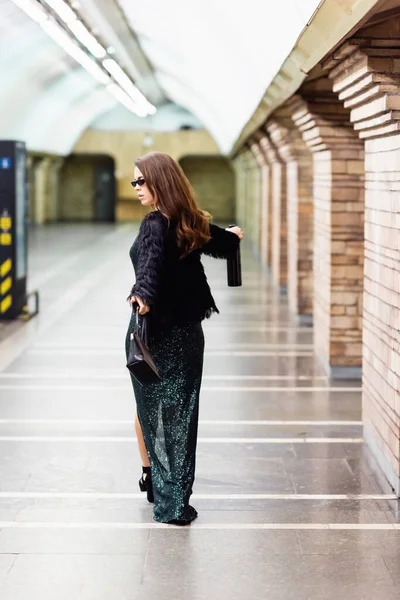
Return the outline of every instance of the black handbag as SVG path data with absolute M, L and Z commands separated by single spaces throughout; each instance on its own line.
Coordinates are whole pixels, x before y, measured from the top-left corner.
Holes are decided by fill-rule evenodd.
M 148 346 L 148 325 L 146 315 L 142 316 L 139 315 L 139 310 L 137 307 L 136 312 L 136 324 L 133 333 L 131 333 L 130 340 L 127 363 L 127 368 L 140 384 L 144 385 L 156 382 L 161 380 L 160 376 L 149 351 Z

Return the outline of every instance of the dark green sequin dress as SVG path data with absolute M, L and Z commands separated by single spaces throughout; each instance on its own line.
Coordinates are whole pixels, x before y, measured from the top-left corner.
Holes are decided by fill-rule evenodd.
M 196 447 L 198 427 L 199 397 L 202 376 L 204 349 L 204 339 L 201 321 L 169 328 L 164 331 L 157 330 L 157 337 L 150 336 L 149 349 L 161 376 L 161 381 L 143 387 L 132 377 L 138 415 L 151 465 L 154 496 L 154 520 L 161 522 L 178 521 L 182 524 L 190 523 L 197 516 L 197 512 L 189 503 L 195 476 Z M 133 313 L 126 337 L 126 354 L 128 352 L 130 336 L 135 327 L 135 316 Z M 135 269 L 138 259 L 138 248 L 135 242 L 129 252 Z

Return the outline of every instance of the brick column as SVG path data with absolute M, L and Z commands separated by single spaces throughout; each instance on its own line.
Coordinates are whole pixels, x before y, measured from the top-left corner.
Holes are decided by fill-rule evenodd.
M 64 158 L 53 158 L 50 167 L 48 174 L 48 201 L 46 205 L 46 212 L 45 216 L 46 222 L 54 222 L 59 220 L 59 214 L 60 210 L 59 201 L 60 179 L 60 172 L 64 162 Z
M 250 190 L 251 218 L 251 237 L 255 251 L 258 255 L 260 249 L 261 229 L 260 223 L 261 219 L 261 175 L 258 157 L 253 152 L 249 145 L 248 174 Z
M 255 140 L 250 145 L 251 150 L 258 167 L 259 173 L 259 238 L 258 250 L 263 264 L 267 265 L 268 232 L 268 205 L 269 183 L 269 168 L 264 154 L 259 144 Z
M 36 162 L 34 166 L 35 171 L 34 178 L 35 194 L 34 192 L 35 203 L 32 216 L 34 224 L 42 224 L 46 222 L 47 215 L 48 211 L 50 190 L 49 181 L 49 175 L 52 163 L 51 158 L 43 158 Z
M 244 168 L 244 163 L 242 155 L 238 155 L 234 161 L 234 166 L 236 177 L 236 220 L 243 229 L 245 226 L 245 212 L 246 208 L 245 195 L 246 193 L 245 188 L 246 184 L 245 179 L 246 176 Z
M 287 215 L 286 192 L 286 168 L 270 138 L 269 133 L 266 131 L 258 134 L 259 145 L 269 166 L 269 184 L 270 196 L 268 222 L 268 228 L 269 248 L 267 254 L 268 264 L 271 264 L 271 269 L 273 282 L 284 292 L 287 286 Z
M 289 106 L 280 109 L 269 122 L 268 128 L 273 142 L 277 148 L 280 156 L 286 165 L 287 189 L 287 234 L 288 256 L 288 300 L 291 311 L 298 315 L 301 323 L 312 323 L 313 298 L 313 271 L 312 267 L 313 257 L 313 165 L 312 154 L 303 140 L 302 135 L 291 119 L 292 110 Z
M 254 137 L 264 161 L 264 166 L 262 170 L 262 205 L 263 229 L 264 233 L 262 239 L 262 255 L 264 263 L 269 267 L 272 267 L 272 232 L 273 218 L 272 185 L 273 165 L 276 153 L 264 132 L 257 132 Z
M 314 255 L 313 262 L 314 284 L 314 342 L 316 353 L 327 373 L 334 378 L 361 377 L 362 347 L 363 244 L 364 236 L 364 146 L 351 126 L 349 112 L 339 101 L 332 91 L 332 84 L 326 77 L 303 85 L 300 91 L 301 95 L 293 98 L 293 119 L 303 135 L 303 139 L 313 153 L 314 163 Z
M 31 196 L 33 201 L 30 207 L 30 217 L 33 223 L 38 224 L 57 221 L 60 217 L 59 200 L 60 170 L 64 159 L 56 157 L 37 157 L 35 156 L 30 159 L 30 164 L 29 183 Z
M 244 228 L 246 231 L 246 237 L 252 244 L 254 250 L 256 250 L 258 246 L 259 236 L 259 219 L 258 210 L 260 191 L 259 193 L 258 176 L 258 167 L 250 148 L 247 147 L 247 149 L 243 154 L 245 177 L 245 217 Z
M 400 19 L 392 17 L 389 21 L 359 31 L 356 36 L 342 46 L 327 64 L 334 84 L 333 88 L 351 111 L 350 117 L 356 131 L 365 142 L 365 253 L 363 331 L 363 416 L 365 440 L 395 491 L 400 497 L 400 203 L 399 199 L 400 181 L 400 54 L 398 47 L 398 35 Z
M 250 218 L 249 209 L 249 196 L 250 196 L 248 172 L 249 168 L 248 162 L 249 156 L 249 151 L 246 149 L 241 155 L 242 164 L 243 170 L 243 177 L 244 205 L 243 209 L 244 221 L 244 228 L 248 233 L 249 227 L 249 216 Z

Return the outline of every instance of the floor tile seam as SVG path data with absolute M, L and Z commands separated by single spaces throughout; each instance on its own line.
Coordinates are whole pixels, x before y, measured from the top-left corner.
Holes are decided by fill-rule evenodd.
M 201 387 L 201 392 L 232 392 L 263 393 L 267 394 L 276 393 L 294 393 L 298 394 L 303 393 L 321 393 L 321 392 L 338 394 L 343 393 L 360 394 L 362 390 L 351 388 L 320 388 L 290 387 L 254 386 L 208 386 L 206 385 Z M 106 387 L 99 385 L 49 384 L 0 384 L 0 389 L 7 390 L 58 391 L 56 390 L 75 391 L 102 391 L 106 390 L 108 394 L 112 391 L 131 391 L 128 380 L 125 385 L 110 385 Z
M 145 578 L 147 567 L 148 558 L 150 553 L 151 533 L 153 531 L 149 528 L 149 533 L 147 541 L 147 547 L 146 552 L 143 559 L 143 563 L 140 576 L 140 584 L 143 585 L 145 581 Z
M 26 494 L 28 489 L 29 489 L 29 485 L 32 479 L 33 475 L 34 474 L 30 471 L 27 477 L 26 478 L 21 490 L 22 495 L 23 494 Z
M 231 321 L 226 319 L 223 324 L 214 325 L 202 324 L 207 337 L 207 332 L 217 331 L 221 329 L 226 329 L 230 331 L 234 327 L 236 331 L 247 331 L 269 333 L 267 332 L 276 333 L 284 332 L 297 333 L 307 333 L 312 334 L 313 330 L 309 328 L 286 327 L 282 326 L 275 327 L 271 325 L 277 321 L 271 321 L 259 323 L 255 320 L 250 321 L 251 325 L 239 325 L 233 317 Z M 77 324 L 67 328 L 69 333 L 83 331 L 88 332 L 98 328 L 93 325 L 88 325 L 83 323 L 78 325 Z M 104 324 L 102 327 L 103 330 L 111 330 L 120 332 L 125 327 L 126 329 L 126 323 L 124 320 L 123 322 L 114 324 Z
M 400 524 L 380 523 L 289 523 L 195 523 L 191 524 L 190 529 L 223 530 L 249 530 L 284 531 L 327 531 L 331 532 L 344 531 L 391 531 L 396 533 L 400 531 Z M 103 529 L 135 529 L 142 530 L 166 528 L 176 528 L 182 531 L 187 529 L 165 523 L 147 522 L 115 522 L 117 521 L 103 522 L 43 521 L 28 521 L 24 522 L 10 521 L 0 521 L 0 531 L 7 529 L 86 529 L 90 530 Z
M 329 421 L 307 420 L 241 420 L 207 420 L 199 419 L 199 426 L 241 426 L 246 427 L 250 426 L 271 427 L 299 426 L 322 427 L 363 427 L 363 421 L 349 421 L 333 420 Z M 120 425 L 133 426 L 133 420 L 104 419 L 32 419 L 26 418 L 22 419 L 16 418 L 0 418 L 0 425 L 8 424 L 51 425 Z
M 342 458 L 341 461 L 341 463 L 343 463 L 345 467 L 351 476 L 354 477 L 354 472 L 353 472 L 349 463 L 348 458 Z
M 286 325 L 293 323 L 293 326 L 296 326 L 294 322 L 289 319 L 291 314 L 289 305 L 286 303 L 279 304 L 266 302 L 257 304 L 252 302 L 234 303 L 232 304 L 228 302 L 226 304 L 223 299 L 218 302 L 222 308 L 221 317 L 219 318 L 223 319 L 224 315 L 229 316 L 235 315 L 239 312 L 245 313 L 240 320 L 245 321 L 250 315 L 256 318 L 262 318 L 265 316 L 274 316 L 274 314 L 283 318 L 287 317 Z
M 205 349 L 206 354 L 210 351 L 226 351 L 239 350 L 251 348 L 253 350 L 277 350 L 281 349 L 300 350 L 311 350 L 314 348 L 312 344 L 306 344 L 280 343 L 276 344 L 270 343 L 234 343 L 224 342 L 226 343 L 210 346 L 209 344 Z M 106 345 L 96 344 L 98 345 L 80 343 L 79 345 L 56 343 L 47 342 L 49 343 L 42 343 L 34 344 L 29 352 L 36 352 L 60 350 L 64 351 L 71 350 L 93 351 L 97 350 L 101 351 L 105 350 L 118 351 L 122 350 L 120 345 L 113 346 L 110 344 Z
M 392 582 L 393 585 L 397 585 L 397 581 L 396 580 L 393 576 L 392 574 L 392 570 L 389 567 L 386 561 L 387 559 L 387 555 L 386 557 L 383 553 L 381 556 L 381 559 L 383 563 L 384 569 L 387 574 Z
M 306 331 L 292 328 L 288 329 L 283 328 L 275 329 L 261 324 L 260 326 L 255 320 L 251 326 L 245 326 L 237 325 L 233 318 L 232 322 L 226 321 L 223 325 L 213 326 L 204 326 L 204 331 L 207 340 L 207 333 L 214 331 L 225 330 L 229 332 L 234 328 L 236 332 L 259 332 L 263 333 L 296 332 L 304 332 Z M 105 326 L 105 328 L 120 332 L 125 328 L 126 330 L 127 323 L 124 322 L 119 325 Z M 92 330 L 95 328 L 91 326 L 83 326 L 84 331 Z M 312 330 L 307 332 L 312 334 Z M 70 334 L 73 330 L 69 330 Z M 76 329 L 79 331 L 80 327 Z
M 290 484 L 294 493 L 292 494 L 291 495 L 291 496 L 295 496 L 297 492 L 296 493 L 297 488 L 293 473 L 288 473 L 288 476 Z M 296 452 L 296 448 L 295 445 L 292 445 L 292 450 L 294 454 L 295 459 L 298 459 L 298 456 Z
M 394 501 L 400 504 L 400 499 L 394 494 L 375 493 L 353 494 L 327 494 L 323 493 L 317 494 L 311 494 L 297 493 L 294 491 L 291 493 L 221 493 L 217 492 L 211 493 L 194 493 L 192 497 L 194 500 L 213 501 L 250 501 L 254 500 L 273 501 L 281 500 L 288 501 L 296 501 L 305 502 L 314 500 L 323 502 L 330 501 L 351 501 L 355 502 L 382 501 Z M 19 491 L 0 491 L 0 499 L 40 499 L 103 500 L 143 500 L 143 494 L 138 492 L 98 492 L 94 491 L 86 492 L 50 492 L 18 490 Z
M 48 379 L 64 377 L 71 378 L 90 379 L 96 377 L 101 379 L 124 380 L 127 378 L 127 372 L 124 365 L 118 368 L 104 370 L 89 368 L 82 370 L 60 370 L 33 372 L 29 373 L 19 372 L 6 372 L 0 373 L 0 379 Z M 230 374 L 209 374 L 205 373 L 202 378 L 203 381 L 234 381 L 238 380 L 251 381 L 312 381 L 328 381 L 328 378 L 324 376 L 306 376 L 251 374 L 240 374 L 236 375 Z M 323 390 L 336 389 L 345 389 L 349 388 L 360 391 L 362 390 L 362 385 L 343 386 L 336 386 L 320 386 Z M 298 389 L 303 389 L 300 385 Z M 313 390 L 317 386 L 312 386 Z M 286 389 L 283 385 L 282 389 Z
M 201 444 L 263 444 L 267 445 L 304 444 L 364 444 L 364 438 L 322 437 L 277 438 L 255 437 L 251 438 L 231 437 L 226 436 L 221 438 L 205 437 L 198 437 L 197 442 Z M 50 442 L 85 442 L 89 443 L 93 442 L 116 443 L 137 443 L 137 438 L 132 436 L 31 436 L 0 436 L 0 442 L 33 442 L 37 443 Z
M 299 547 L 301 556 L 305 556 L 305 554 L 303 546 L 301 542 L 301 538 L 300 537 L 298 529 L 297 531 L 296 529 L 295 534 L 296 538 L 298 547 Z
M 17 561 L 20 555 L 18 554 L 12 554 L 13 558 L 14 557 L 12 562 L 7 571 L 6 577 L 8 577 L 9 576 Z M 1 584 L 1 580 L 0 582 Z
M 274 357 L 310 357 L 314 356 L 314 352 L 304 350 L 294 351 L 289 350 L 287 351 L 209 351 L 205 353 L 205 358 L 210 357 Z M 41 356 L 87 356 L 89 350 L 85 349 L 78 351 L 60 351 L 52 349 L 43 351 L 27 350 L 26 355 Z M 123 350 L 103 350 L 105 351 L 97 350 L 93 351 L 90 351 L 92 356 L 123 356 Z

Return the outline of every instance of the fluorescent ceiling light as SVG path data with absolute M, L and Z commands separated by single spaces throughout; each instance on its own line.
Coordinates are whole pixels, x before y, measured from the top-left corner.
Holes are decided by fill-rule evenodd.
M 79 20 L 77 15 L 64 0 L 45 0 L 46 2 L 68 26 L 76 37 L 92 54 L 95 58 L 102 58 L 106 55 L 106 51 L 80 20 Z
M 73 21 L 77 19 L 77 15 L 75 13 L 67 3 L 62 0 L 45 0 L 48 5 L 59 15 L 64 22 L 68 24 Z
M 112 82 L 111 78 L 106 74 L 98 63 L 88 55 L 50 14 L 44 10 L 40 3 L 35 0 L 12 0 L 14 4 L 26 13 L 34 22 L 38 23 L 47 34 L 67 53 L 73 58 L 100 83 L 107 86 L 107 90 L 121 103 L 134 113 L 141 117 L 156 113 L 156 109 L 137 88 L 114 59 L 105 59 L 102 64 L 105 69 L 110 73 L 118 84 Z M 44 0 L 47 4 L 68 26 L 73 34 L 89 51 L 94 57 L 100 59 L 106 56 L 107 52 L 79 19 L 76 14 L 64 0 Z M 115 51 L 111 47 L 109 51 Z
M 103 65 L 110 74 L 124 87 L 132 81 L 130 79 L 114 59 L 106 59 L 103 61 Z
M 82 22 L 77 20 L 68 23 L 68 26 L 72 32 L 76 37 L 91 53 L 94 57 L 98 58 L 102 58 L 106 55 L 106 51 L 90 32 L 88 30 Z
M 106 85 L 110 82 L 110 78 L 104 72 L 95 61 L 90 58 L 70 37 L 55 21 L 49 20 L 41 24 L 41 26 L 52 39 L 57 43 L 71 56 L 78 62 L 99 82 Z
M 114 59 L 104 59 L 103 65 L 107 71 L 108 71 L 127 93 L 137 105 L 141 106 L 146 112 L 146 114 L 155 114 L 156 110 L 155 108 L 146 98 L 134 84 Z
M 79 63 L 98 81 L 102 84 L 106 85 L 110 83 L 110 79 L 106 73 L 101 69 L 97 63 L 93 60 L 78 47 L 79 54 L 79 58 L 78 56 L 74 56 Z
M 31 19 L 40 24 L 48 19 L 48 15 L 43 9 L 40 4 L 31 0 L 13 0 L 14 4 L 21 8 Z
M 107 86 L 107 90 L 121 103 L 132 112 L 136 114 L 141 117 L 147 117 L 147 111 L 143 108 L 138 106 L 118 85 L 113 83 Z

